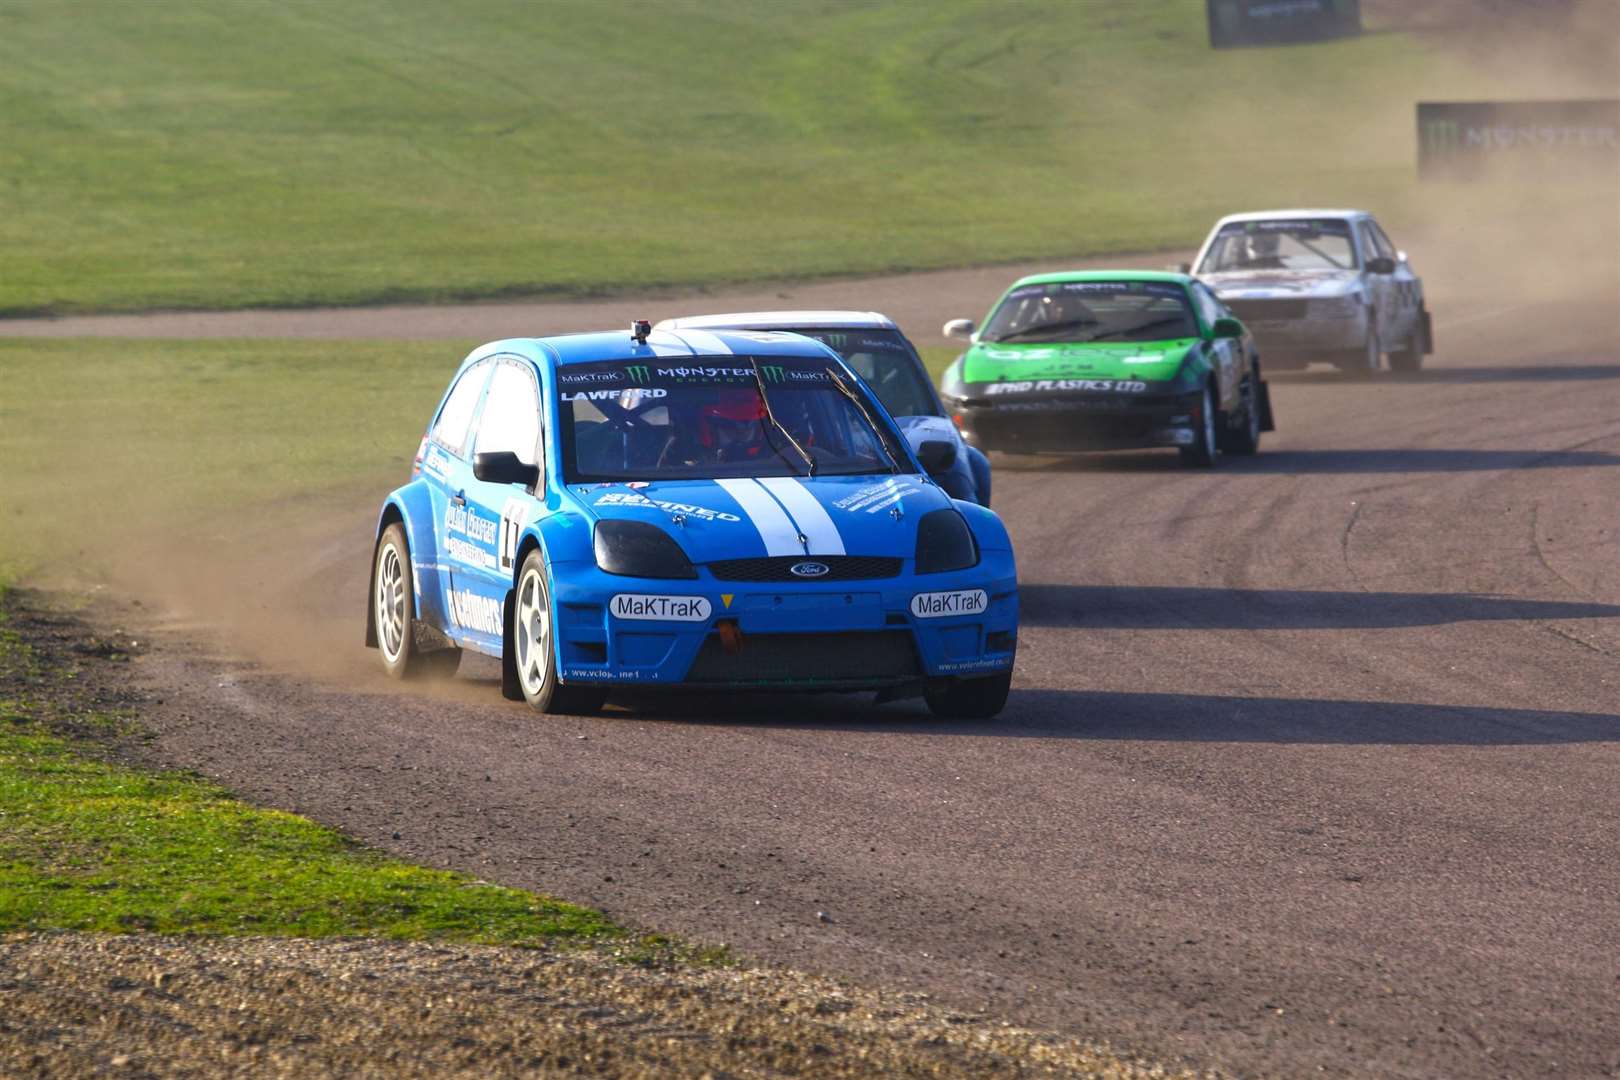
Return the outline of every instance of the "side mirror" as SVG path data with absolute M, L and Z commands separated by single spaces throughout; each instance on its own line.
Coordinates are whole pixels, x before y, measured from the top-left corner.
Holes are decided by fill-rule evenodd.
M 957 456 L 957 448 L 954 443 L 942 440 L 925 440 L 917 448 L 917 455 L 920 463 L 928 474 L 935 475 L 948 471 L 955 464 Z
M 1381 275 L 1393 274 L 1396 270 L 1396 263 L 1394 259 L 1380 255 L 1366 261 L 1366 268 L 1369 273 Z
M 1216 320 L 1212 329 L 1213 336 L 1218 339 L 1238 339 L 1243 337 L 1246 331 L 1240 320 L 1228 317 L 1223 317 Z
M 496 451 L 475 455 L 473 471 L 475 478 L 481 481 L 502 484 L 518 484 L 529 488 L 538 482 L 540 471 L 538 466 L 524 463 L 512 451 Z
M 953 319 L 945 323 L 942 328 L 942 333 L 944 337 L 966 340 L 970 340 L 975 330 L 975 325 L 972 319 Z

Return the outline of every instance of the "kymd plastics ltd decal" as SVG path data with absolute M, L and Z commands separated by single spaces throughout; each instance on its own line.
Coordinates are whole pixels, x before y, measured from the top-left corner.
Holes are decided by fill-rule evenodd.
M 920 593 L 913 596 L 910 605 L 911 613 L 918 618 L 929 618 L 981 614 L 988 609 L 988 594 L 982 589 L 940 592 Z
M 709 600 L 703 597 L 636 594 L 616 594 L 610 602 L 610 611 L 616 618 L 634 620 L 702 622 L 708 620 L 712 612 L 712 606 Z

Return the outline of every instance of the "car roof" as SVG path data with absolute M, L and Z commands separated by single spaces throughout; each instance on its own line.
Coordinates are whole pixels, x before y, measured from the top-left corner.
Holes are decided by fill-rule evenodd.
M 1216 226 L 1250 221 L 1327 218 L 1336 218 L 1351 219 L 1371 216 L 1367 211 L 1353 209 L 1308 209 L 1296 208 L 1265 211 L 1257 211 L 1231 214 L 1220 219 Z
M 765 330 L 653 330 L 644 343 L 638 343 L 626 330 L 599 330 L 590 334 L 565 334 L 530 339 L 557 364 L 589 364 L 602 359 L 686 359 L 695 356 L 725 356 L 735 354 L 752 356 L 827 356 L 829 348 L 799 334 L 774 334 Z
M 1099 282 L 1145 282 L 1187 284 L 1193 280 L 1189 275 L 1174 272 L 1133 270 L 1090 270 L 1054 272 L 1027 276 L 1017 280 L 1011 287 L 1015 288 L 1032 284 Z
M 836 329 L 897 329 L 895 321 L 880 313 L 868 311 L 818 310 L 797 310 L 793 311 L 765 311 L 689 316 L 665 319 L 656 324 L 656 329 L 749 328 L 767 329 L 796 327 Z

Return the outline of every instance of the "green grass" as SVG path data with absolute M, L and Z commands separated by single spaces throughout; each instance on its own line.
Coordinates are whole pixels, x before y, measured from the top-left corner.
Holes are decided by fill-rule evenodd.
M 174 537 L 236 514 L 235 524 L 305 512 L 325 492 L 373 487 L 377 506 L 388 489 L 404 481 L 423 428 L 469 343 L 285 341 L 22 340 L 0 338 L 0 459 L 7 463 L 0 502 L 0 585 L 34 571 L 94 572 L 109 537 L 159 530 Z
M 866 4 L 845 0 L 552 0 L 222 1 L 0 0 L 0 248 L 0 313 L 343 303 L 593 291 L 914 268 L 1191 245 L 1218 214 L 1251 204 L 1353 202 L 1395 211 L 1413 177 L 1412 100 L 1480 91 L 1501 71 L 1470 71 L 1402 33 L 1290 48 L 1213 51 L 1206 46 L 1203 0 L 994 4 L 973 0 Z
M 51 728 L 67 721 L 77 729 L 115 727 L 128 719 L 78 707 L 68 673 L 51 668 L 8 626 L 4 591 L 0 589 L 0 930 L 148 931 L 162 933 L 351 936 L 508 944 L 600 943 L 634 955 L 658 950 L 660 941 L 633 938 L 597 912 L 456 874 L 413 866 L 363 848 L 331 830 L 292 814 L 250 807 L 204 779 L 189 774 L 139 771 L 114 763 L 93 746 L 54 735 Z

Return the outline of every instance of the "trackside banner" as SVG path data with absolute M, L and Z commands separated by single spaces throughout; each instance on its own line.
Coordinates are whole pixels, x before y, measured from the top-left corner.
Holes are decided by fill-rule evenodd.
M 1210 41 L 1214 48 L 1315 40 L 1359 34 L 1362 28 L 1360 0 L 1207 0 Z
M 1425 179 L 1470 177 L 1502 163 L 1541 163 L 1562 167 L 1620 169 L 1620 100 L 1597 99 L 1567 101 L 1418 103 L 1416 112 L 1419 177 Z

